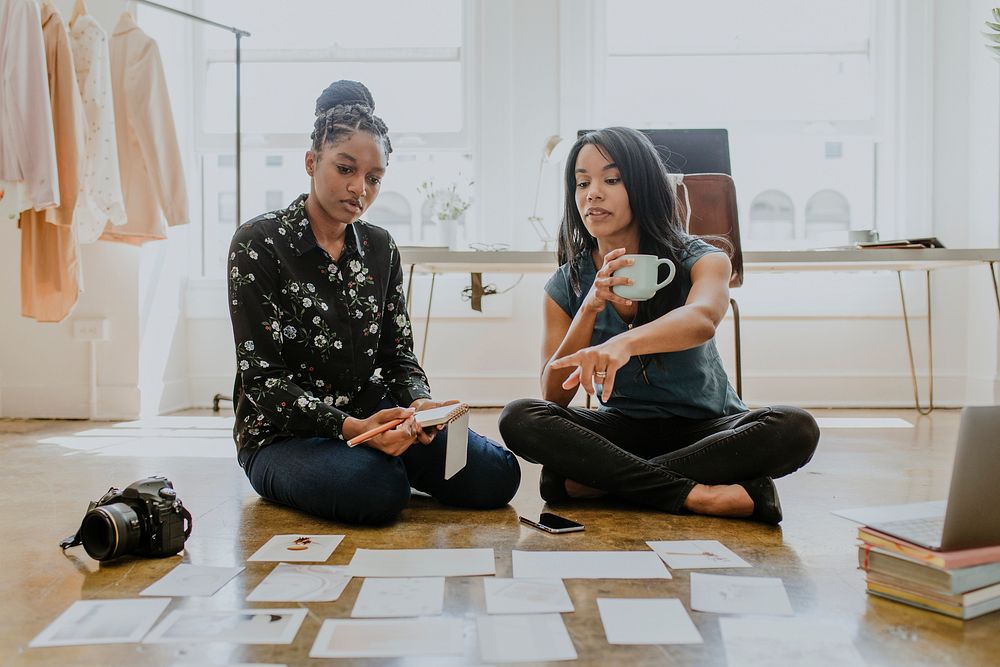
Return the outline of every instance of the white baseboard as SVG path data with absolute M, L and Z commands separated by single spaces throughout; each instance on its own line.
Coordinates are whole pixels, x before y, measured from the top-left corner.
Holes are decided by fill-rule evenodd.
M 141 411 L 141 397 L 140 390 L 133 386 L 98 386 L 98 414 L 97 419 L 106 420 L 126 420 L 139 418 Z
M 192 402 L 189 392 L 189 382 L 187 378 L 172 380 L 164 383 L 158 404 L 154 414 L 164 414 L 185 409 L 191 406 Z
M 744 401 L 752 406 L 787 404 L 811 408 L 914 408 L 913 384 L 909 372 L 894 373 L 843 373 L 758 374 L 744 374 L 743 383 Z M 934 404 L 938 407 L 961 407 L 967 403 L 967 377 L 962 374 L 937 372 L 934 378 Z M 921 407 L 925 407 L 928 401 L 929 387 L 926 375 L 918 373 L 917 380 Z
M 190 407 L 201 408 L 212 407 L 213 398 L 217 393 L 231 398 L 234 384 L 234 374 L 224 376 L 211 376 L 189 377 L 189 387 Z
M 908 373 L 843 373 L 837 374 L 744 374 L 744 400 L 750 405 L 790 404 L 810 408 L 836 407 L 841 408 L 910 408 L 914 407 L 912 383 Z M 521 397 L 538 397 L 540 393 L 538 376 L 530 373 L 472 373 L 466 374 L 430 375 L 429 379 L 435 398 L 460 398 L 476 407 L 496 407 Z M 967 394 L 967 377 L 957 373 L 936 373 L 934 385 L 935 405 L 941 407 L 960 407 L 971 402 L 982 402 L 982 393 Z M 206 376 L 191 379 L 192 407 L 210 407 L 212 397 L 217 393 L 230 395 L 234 379 L 230 376 Z M 926 405 L 928 388 L 925 376 L 918 376 L 921 404 Z
M 1000 395 L 1000 379 L 995 376 L 970 375 L 967 379 L 965 392 L 968 400 L 968 405 L 992 405 L 997 403 L 997 400 Z
M 58 386 L 47 385 L 43 386 L 2 386 L 2 395 L 3 417 L 12 418 L 74 419 L 91 419 L 89 388 L 85 385 Z M 137 418 L 140 413 L 140 396 L 138 388 L 129 386 L 98 386 L 97 420 L 124 420 Z
M 748 405 L 789 404 L 813 408 L 913 408 L 913 386 L 908 373 L 843 373 L 836 374 L 785 374 L 752 373 L 744 375 L 744 395 Z M 499 407 L 516 398 L 540 396 L 538 378 L 532 373 L 495 373 L 482 373 L 430 375 L 430 382 L 436 398 L 460 398 L 477 407 Z M 4 386 L 0 398 L 4 417 L 31 418 L 85 419 L 90 417 L 88 387 L 80 385 L 70 386 Z M 215 394 L 231 395 L 233 376 L 198 376 L 169 382 L 164 387 L 159 410 L 160 414 L 191 407 L 210 407 Z M 990 404 L 1000 392 L 997 381 L 991 378 L 969 378 L 959 373 L 936 373 L 934 388 L 935 405 L 941 407 L 959 407 L 969 404 Z M 98 390 L 98 420 L 136 419 L 140 414 L 140 394 L 138 388 L 127 386 L 100 386 Z M 920 404 L 926 404 L 928 393 L 927 377 L 919 376 Z

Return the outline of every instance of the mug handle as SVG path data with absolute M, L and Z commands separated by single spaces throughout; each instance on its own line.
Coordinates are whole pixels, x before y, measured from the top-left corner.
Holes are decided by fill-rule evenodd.
M 657 263 L 657 267 L 663 264 L 669 265 L 669 271 L 668 275 L 664 280 L 657 284 L 655 290 L 659 290 L 671 283 L 675 276 L 676 268 L 674 264 L 670 259 L 664 258 L 660 258 Z

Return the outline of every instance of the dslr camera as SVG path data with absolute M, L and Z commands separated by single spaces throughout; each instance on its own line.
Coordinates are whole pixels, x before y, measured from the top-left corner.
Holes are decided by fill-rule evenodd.
M 63 549 L 82 544 L 89 555 L 96 560 L 105 561 L 129 554 L 150 557 L 165 557 L 174 555 L 181 551 L 192 529 L 192 516 L 177 496 L 171 482 L 164 476 L 153 476 L 134 482 L 121 491 L 113 487 L 97 501 L 90 503 L 78 532 L 59 543 Z

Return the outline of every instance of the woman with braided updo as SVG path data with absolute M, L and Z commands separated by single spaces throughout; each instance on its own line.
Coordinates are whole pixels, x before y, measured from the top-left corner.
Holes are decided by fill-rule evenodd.
M 358 82 L 336 81 L 318 97 L 311 149 L 304 156 L 311 189 L 284 209 L 261 215 L 240 226 L 233 238 L 229 258 L 229 304 L 236 345 L 237 369 L 234 394 L 238 459 L 255 490 L 264 498 L 326 518 L 353 523 L 383 523 L 395 519 L 406 505 L 412 486 L 449 505 L 488 509 L 506 505 L 518 487 L 521 472 L 515 457 L 496 443 L 470 430 L 466 466 L 448 480 L 444 479 L 446 431 L 438 427 L 423 430 L 413 417 L 414 412 L 451 403 L 432 401 L 427 380 L 413 353 L 411 325 L 406 309 L 399 252 L 388 232 L 359 219 L 376 200 L 392 149 L 385 123 L 374 114 L 374 101 L 368 89 Z M 396 419 L 403 422 L 353 448 L 345 441 Z

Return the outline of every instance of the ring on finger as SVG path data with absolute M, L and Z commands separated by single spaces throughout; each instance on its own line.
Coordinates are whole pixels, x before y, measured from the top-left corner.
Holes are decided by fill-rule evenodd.
M 594 375 L 596 378 L 603 379 L 607 377 L 607 371 L 594 371 Z

